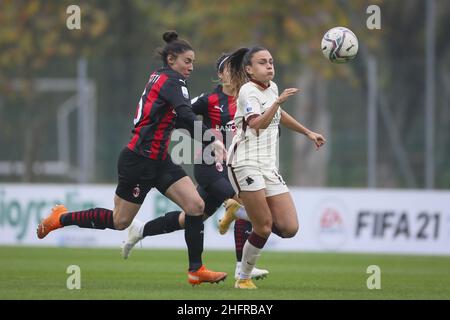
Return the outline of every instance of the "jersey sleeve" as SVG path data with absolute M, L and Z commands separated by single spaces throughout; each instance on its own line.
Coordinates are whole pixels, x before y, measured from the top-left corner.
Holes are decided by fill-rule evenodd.
M 169 78 L 166 82 L 161 89 L 160 94 L 164 100 L 166 100 L 175 110 L 181 106 L 191 106 L 189 97 L 189 93 L 184 81 L 180 79 L 174 78 Z
M 197 121 L 196 115 L 193 112 L 191 106 L 181 105 L 176 109 L 177 114 L 176 125 L 177 128 L 182 128 L 188 130 L 192 138 L 197 140 L 201 142 L 206 146 L 215 140 L 215 136 L 212 136 L 210 141 L 204 140 L 205 134 L 209 129 L 204 125 L 202 121 Z M 200 128 L 201 136 L 195 135 L 196 130 L 195 129 L 196 127 Z
M 199 115 L 203 115 L 207 114 L 208 110 L 208 96 L 204 94 L 201 94 L 201 95 L 191 100 L 192 108 L 195 114 Z
M 250 116 L 255 115 L 261 115 L 261 103 L 258 97 L 257 93 L 257 89 L 253 86 L 246 86 L 242 88 L 239 94 L 239 104 L 242 109 L 241 111 L 245 120 L 247 120 Z

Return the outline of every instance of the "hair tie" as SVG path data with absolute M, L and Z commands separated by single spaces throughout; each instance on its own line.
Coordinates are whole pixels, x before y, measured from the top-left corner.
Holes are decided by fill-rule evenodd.
M 219 73 L 220 71 L 220 70 L 223 64 L 230 56 L 229 54 L 227 57 L 225 57 L 219 65 L 218 68 Z

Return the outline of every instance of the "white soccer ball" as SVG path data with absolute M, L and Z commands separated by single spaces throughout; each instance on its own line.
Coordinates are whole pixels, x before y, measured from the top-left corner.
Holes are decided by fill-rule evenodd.
M 343 27 L 334 27 L 325 33 L 322 39 L 321 45 L 322 51 L 325 57 L 334 63 L 344 63 L 355 58 L 357 54 L 358 50 L 358 40 L 354 33 L 347 28 Z

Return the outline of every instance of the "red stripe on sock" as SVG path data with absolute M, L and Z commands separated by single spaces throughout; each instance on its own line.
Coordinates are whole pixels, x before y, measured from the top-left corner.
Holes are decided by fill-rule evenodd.
M 103 225 L 105 224 L 105 212 L 106 211 L 102 210 L 100 212 L 100 220 Z
M 267 241 L 267 239 L 262 237 L 258 235 L 254 232 L 252 231 L 248 239 L 248 240 L 251 244 L 257 248 L 262 249 Z

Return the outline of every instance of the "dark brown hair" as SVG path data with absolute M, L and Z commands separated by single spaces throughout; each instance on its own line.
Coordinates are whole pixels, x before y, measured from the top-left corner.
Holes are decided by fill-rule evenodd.
M 168 31 L 163 34 L 163 40 L 167 43 L 165 47 L 158 52 L 161 57 L 163 61 L 164 66 L 168 66 L 168 56 L 171 55 L 176 58 L 178 55 L 187 51 L 193 50 L 191 46 L 186 40 L 178 39 L 178 35 L 176 31 Z

